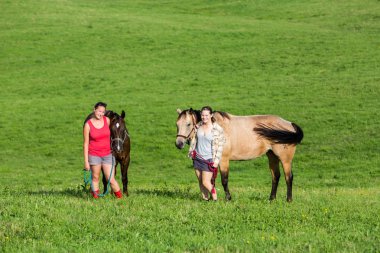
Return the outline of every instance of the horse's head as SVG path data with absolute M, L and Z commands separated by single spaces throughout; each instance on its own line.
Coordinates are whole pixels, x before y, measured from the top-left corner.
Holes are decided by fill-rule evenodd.
M 176 109 L 179 115 L 177 119 L 176 126 L 177 124 L 177 133 L 176 140 L 175 144 L 178 149 L 183 149 L 186 143 L 190 143 L 188 142 L 194 137 L 195 131 L 195 126 L 197 122 L 198 122 L 200 118 L 200 114 L 199 111 L 193 110 L 191 107 L 190 109 L 182 111 L 180 109 Z
M 110 122 L 111 142 L 111 147 L 113 151 L 118 152 L 122 152 L 124 148 L 124 144 L 127 139 L 129 139 L 129 134 L 127 129 L 126 126 L 124 118 L 125 118 L 125 113 L 123 110 L 121 116 L 116 113 L 111 111 L 106 111 L 106 116 L 110 118 Z

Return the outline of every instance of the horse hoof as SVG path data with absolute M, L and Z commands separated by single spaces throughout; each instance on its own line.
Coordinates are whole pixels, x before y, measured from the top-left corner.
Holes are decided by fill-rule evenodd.
M 287 198 L 287 202 L 290 203 L 293 201 L 292 198 Z
M 231 195 L 229 194 L 227 195 L 226 196 L 226 201 L 231 201 Z
M 269 198 L 270 201 L 274 201 L 276 198 L 277 197 L 273 195 L 272 194 Z

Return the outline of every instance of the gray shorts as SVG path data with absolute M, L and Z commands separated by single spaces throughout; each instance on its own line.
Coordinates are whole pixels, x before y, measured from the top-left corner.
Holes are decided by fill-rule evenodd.
M 112 154 L 112 153 L 106 156 L 97 156 L 89 155 L 89 159 L 88 157 L 89 163 L 91 165 L 101 165 L 105 164 L 110 165 L 114 164 L 115 166 L 115 159 Z

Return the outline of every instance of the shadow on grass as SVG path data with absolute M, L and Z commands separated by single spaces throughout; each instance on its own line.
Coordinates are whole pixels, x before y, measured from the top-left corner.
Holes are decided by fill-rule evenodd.
M 200 195 L 191 191 L 190 188 L 184 188 L 186 189 L 174 187 L 172 188 L 164 187 L 162 188 L 147 189 L 145 188 L 141 189 L 137 189 L 132 192 L 132 194 L 137 194 L 146 195 L 152 197 L 156 196 L 161 197 L 167 197 L 177 199 L 177 198 L 191 200 L 196 200 L 200 199 Z
M 270 197 L 264 194 L 257 193 L 253 193 L 253 195 L 252 193 L 250 197 L 249 195 L 249 200 L 253 201 L 262 202 L 269 202 L 270 204 L 269 198 Z
M 143 195 L 151 197 L 164 197 L 176 199 L 199 200 L 200 198 L 200 194 L 191 191 L 190 188 L 182 188 L 174 187 L 172 188 L 164 187 L 162 188 L 157 188 L 151 189 L 143 188 L 137 189 L 133 189 L 129 192 L 134 196 L 139 195 Z M 69 196 L 84 199 L 90 197 L 90 189 L 85 189 L 81 187 L 76 188 L 69 188 L 61 190 L 53 190 L 55 189 L 50 190 L 30 191 L 27 192 L 28 195 L 41 196 Z
M 89 195 L 90 197 L 90 193 L 89 189 L 79 188 L 80 187 L 76 188 L 69 188 L 61 190 L 48 190 L 32 191 L 28 191 L 27 193 L 28 195 L 37 196 L 69 196 L 83 199 L 88 197 Z

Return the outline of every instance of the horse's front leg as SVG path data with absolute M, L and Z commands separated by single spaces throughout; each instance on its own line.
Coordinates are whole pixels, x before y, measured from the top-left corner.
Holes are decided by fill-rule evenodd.
M 229 169 L 229 160 L 226 158 L 224 158 L 222 157 L 219 168 L 220 169 L 221 177 L 222 184 L 225 192 L 225 197 L 227 201 L 230 201 L 231 199 L 231 195 L 229 191 L 228 183 Z
M 104 173 L 104 170 L 103 173 L 102 181 L 103 185 L 103 194 L 105 194 L 107 190 L 108 182 L 109 178 L 106 177 Z M 114 165 L 114 167 L 112 173 L 113 173 L 115 178 L 116 178 L 116 168 L 118 164 L 117 160 Z M 111 189 L 110 189 L 111 191 L 113 190 Z
M 122 181 L 123 185 L 123 193 L 127 196 L 129 196 L 128 187 L 128 170 L 130 161 L 130 157 L 129 155 L 122 161 L 121 166 Z

